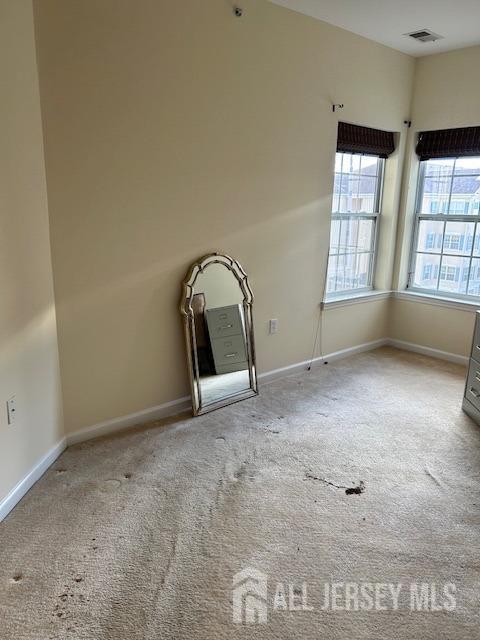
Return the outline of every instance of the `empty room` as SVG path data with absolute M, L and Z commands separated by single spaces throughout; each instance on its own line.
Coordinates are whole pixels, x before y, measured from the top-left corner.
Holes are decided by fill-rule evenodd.
M 37 0 L 0 0 L 0 640 L 185 640 L 198 639 L 473 640 L 480 636 L 480 189 L 480 3 L 473 0 Z

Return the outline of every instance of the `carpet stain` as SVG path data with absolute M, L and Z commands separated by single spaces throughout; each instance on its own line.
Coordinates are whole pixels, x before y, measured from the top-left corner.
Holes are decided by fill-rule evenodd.
M 309 472 L 305 474 L 305 478 L 303 479 L 310 479 L 312 480 L 321 482 L 329 486 L 340 489 L 345 489 L 349 488 L 343 485 L 338 485 L 332 482 L 314 475 Z
M 314 475 L 310 472 L 307 472 L 304 479 L 309 479 L 321 482 L 329 486 L 339 489 L 344 489 L 347 496 L 348 495 L 359 495 L 365 491 L 365 483 L 360 480 L 359 484 L 353 487 L 348 487 L 344 485 L 339 485 L 332 482 L 328 480 Z
M 364 492 L 365 490 L 365 485 L 363 481 L 360 481 L 358 485 L 352 488 L 346 488 L 345 492 L 347 496 L 348 495 L 358 495 Z
M 268 427 L 264 427 L 264 431 L 269 433 L 274 434 L 276 435 L 281 433 L 280 431 L 273 429 L 267 426 Z
M 121 485 L 121 481 L 116 479 L 108 479 L 99 483 L 98 486 L 99 489 L 104 492 L 109 492 L 117 490 Z
M 247 473 L 247 461 L 243 461 L 240 465 L 238 469 L 234 472 L 233 476 L 235 480 L 240 481 L 244 479 Z

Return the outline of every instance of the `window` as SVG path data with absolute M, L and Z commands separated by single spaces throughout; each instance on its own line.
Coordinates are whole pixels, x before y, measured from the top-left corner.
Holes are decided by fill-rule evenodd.
M 380 210 L 380 196 L 382 181 L 384 160 L 376 155 L 360 155 L 337 151 L 336 158 L 331 231 L 326 293 L 327 297 L 343 295 L 349 292 L 372 288 L 373 270 L 377 230 L 377 220 Z
M 480 194 L 480 156 L 439 158 L 420 161 L 420 165 L 416 212 L 415 233 L 409 287 L 415 290 L 420 290 L 435 294 L 463 297 L 479 297 L 480 285 L 480 214 L 479 210 Z
M 426 241 L 426 247 L 429 249 L 433 249 L 435 246 L 436 241 L 436 237 L 434 233 L 431 232 L 427 234 Z
M 454 267 L 442 265 L 440 272 L 440 280 L 455 282 L 458 281 L 458 269 Z
M 463 249 L 464 237 L 458 234 L 445 234 L 444 239 L 444 250 L 453 250 L 458 251 Z
M 422 276 L 424 280 L 430 280 L 432 277 L 432 271 L 433 265 L 429 264 L 425 265 L 424 265 L 423 271 L 423 275 Z

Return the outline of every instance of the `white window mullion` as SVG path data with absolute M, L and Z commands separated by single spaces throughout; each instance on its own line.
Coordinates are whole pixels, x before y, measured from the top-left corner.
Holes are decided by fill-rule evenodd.
M 452 171 L 452 175 L 450 177 L 450 184 L 448 201 L 446 213 L 449 214 L 451 205 L 451 202 L 453 187 L 455 172 L 455 170 L 457 159 L 455 159 Z
M 472 241 L 472 245 L 470 251 L 470 257 L 469 262 L 468 275 L 466 285 L 465 294 L 468 295 L 469 291 L 469 287 L 471 275 L 473 259 L 474 244 L 477 231 L 478 222 L 475 222 L 473 236 Z
M 339 261 L 339 257 L 341 252 L 341 248 L 342 228 L 343 220 L 341 219 L 340 218 L 339 231 L 338 250 L 336 260 L 335 276 L 334 278 L 335 286 L 334 290 L 337 291 L 338 289 L 338 283 Z
M 440 282 L 441 278 L 440 276 L 442 268 L 443 262 L 443 254 L 445 237 L 446 221 L 444 221 L 443 224 L 442 240 L 440 252 L 439 271 L 439 275 L 437 279 L 437 292 L 440 288 Z
M 338 206 L 333 205 L 332 221 L 339 220 L 339 238 L 337 255 L 331 255 L 334 259 L 330 260 L 327 277 L 327 296 L 348 294 L 350 292 L 372 288 L 378 229 L 378 217 L 379 213 L 384 160 L 376 156 L 363 156 L 357 165 L 352 154 L 342 153 L 341 162 L 337 156 L 336 167 L 340 167 L 340 172 L 337 176 L 338 194 Z M 366 233 L 367 223 L 361 225 L 360 220 L 368 220 L 370 235 L 369 239 L 361 235 Z M 344 198 L 342 193 L 346 182 L 348 186 Z M 370 171 L 371 175 L 364 176 L 364 171 Z M 354 223 L 357 227 L 354 231 L 352 227 Z M 331 243 L 336 240 L 331 236 Z
M 480 213 L 470 214 L 465 211 L 475 211 L 473 204 L 480 196 L 480 157 L 459 158 L 420 162 L 416 204 L 416 216 L 410 263 L 409 288 L 437 295 L 479 299 L 480 277 L 475 267 L 474 256 L 476 234 L 480 227 Z M 433 233 L 438 235 L 437 225 L 441 222 L 441 241 L 439 253 L 432 253 L 431 243 L 427 240 Z M 439 268 L 436 284 L 433 289 L 428 267 L 436 264 L 437 259 Z M 442 177 L 449 180 L 448 193 L 436 187 L 434 181 L 438 178 L 440 186 Z M 445 200 L 447 195 L 446 212 L 434 214 L 429 211 L 441 210 L 441 202 Z M 473 232 L 471 247 L 467 240 Z M 456 206 L 458 202 L 463 203 L 462 207 Z M 431 182 L 427 177 L 430 172 Z M 448 213 L 453 208 L 454 213 Z M 430 260 L 426 256 L 432 256 Z

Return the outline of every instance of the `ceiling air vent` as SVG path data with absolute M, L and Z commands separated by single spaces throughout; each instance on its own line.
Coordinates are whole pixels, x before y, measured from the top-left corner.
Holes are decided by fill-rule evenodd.
M 409 33 L 403 34 L 410 37 L 418 41 L 426 43 L 427 42 L 433 42 L 437 40 L 444 38 L 428 29 L 420 29 L 422 30 L 417 30 Z

